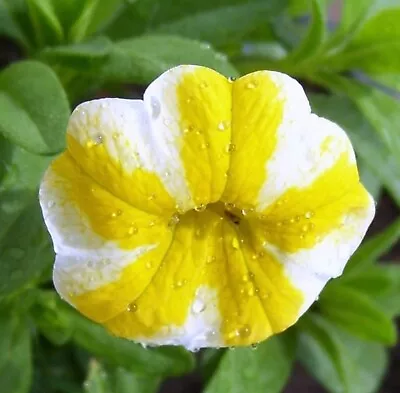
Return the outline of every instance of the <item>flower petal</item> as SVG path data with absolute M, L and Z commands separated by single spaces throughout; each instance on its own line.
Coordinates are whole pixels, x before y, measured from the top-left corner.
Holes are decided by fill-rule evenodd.
M 83 171 L 103 187 L 128 204 L 149 213 L 171 215 L 174 211 L 178 199 L 184 196 L 173 194 L 180 189 L 176 186 L 175 165 L 175 157 L 166 156 L 164 146 L 150 125 L 149 115 L 142 100 L 102 99 L 83 103 L 76 108 L 71 117 L 68 128 L 67 141 L 68 152 L 79 165 Z
M 242 209 L 249 208 L 256 208 L 257 210 L 267 202 L 269 197 L 262 194 L 265 189 L 271 192 L 276 192 L 276 182 L 282 181 L 285 185 L 287 174 L 296 180 L 297 167 L 302 166 L 305 159 L 301 154 L 293 155 L 293 150 L 298 148 L 298 142 L 302 139 L 302 144 L 305 148 L 311 143 L 310 138 L 316 138 L 301 130 L 306 128 L 310 113 L 310 108 L 302 87 L 295 80 L 284 74 L 268 71 L 259 71 L 244 76 L 233 82 L 231 159 L 227 185 L 222 199 L 227 202 L 238 206 Z M 270 163 L 277 154 L 283 157 L 279 164 L 274 166 L 274 173 L 269 168 Z M 279 177 L 283 170 L 283 176 Z
M 226 174 L 229 164 L 229 155 L 227 151 L 230 145 L 231 132 L 230 119 L 231 121 L 232 84 L 223 76 L 208 68 L 197 66 L 179 66 L 164 73 L 151 84 L 146 91 L 144 97 L 145 107 L 153 113 L 150 119 L 152 129 L 156 131 L 159 144 L 163 146 L 166 155 L 175 161 L 177 166 L 173 176 L 177 178 L 177 190 L 174 195 L 182 192 L 186 193 L 186 199 L 180 200 L 181 210 L 189 209 L 219 200 L 226 183 Z
M 54 271 L 54 281 L 58 292 L 70 303 L 76 307 L 84 314 L 97 321 L 105 321 L 123 310 L 144 288 L 150 281 L 171 240 L 172 231 L 168 224 L 168 219 L 144 212 L 131 206 L 106 190 L 84 172 L 67 151 L 53 162 L 42 181 L 40 197 L 44 218 L 52 237 L 57 255 Z M 154 265 L 154 269 L 145 269 L 150 263 Z
M 135 301 L 134 306 L 108 321 L 104 324 L 116 335 L 146 343 L 183 345 L 189 349 L 238 345 L 248 345 L 262 340 L 274 333 L 283 330 L 297 320 L 303 300 L 303 294 L 293 286 L 286 275 L 283 266 L 277 259 L 263 251 L 260 244 L 254 246 L 245 232 L 235 226 L 229 219 L 222 217 L 211 209 L 201 213 L 191 212 L 184 215 L 176 228 L 173 242 L 152 282 Z M 258 259 L 251 258 L 254 254 L 262 251 L 263 255 Z

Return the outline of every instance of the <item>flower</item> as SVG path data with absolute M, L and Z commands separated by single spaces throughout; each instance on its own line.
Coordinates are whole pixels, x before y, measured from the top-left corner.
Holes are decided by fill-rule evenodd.
M 40 199 L 45 221 L 53 240 L 56 254 L 54 284 L 60 295 L 87 317 L 103 325 L 115 335 L 148 344 L 178 344 L 190 348 L 249 345 L 260 341 L 291 326 L 312 304 L 329 279 L 340 275 L 348 259 L 360 243 L 374 215 L 374 202 L 360 182 L 352 146 L 344 131 L 337 125 L 312 113 L 302 87 L 288 75 L 269 71 L 254 72 L 235 80 L 229 79 L 206 67 L 184 65 L 169 70 L 152 82 L 144 94 L 144 100 L 102 99 L 83 103 L 72 113 L 67 132 L 67 150 L 52 163 L 41 184 Z

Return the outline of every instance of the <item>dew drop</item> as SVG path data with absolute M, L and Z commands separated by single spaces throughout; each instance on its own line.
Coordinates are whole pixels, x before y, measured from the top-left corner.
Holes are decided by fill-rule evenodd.
M 308 219 L 312 218 L 314 214 L 312 211 L 307 211 L 304 215 L 305 218 Z
M 230 82 L 234 82 L 236 79 L 236 77 L 232 77 L 232 76 L 228 78 L 229 83 Z
M 293 224 L 295 222 L 295 218 L 291 218 L 289 221 L 289 223 Z
M 208 256 L 206 260 L 206 264 L 210 264 L 216 261 L 216 257 L 214 256 Z
M 200 84 L 200 87 L 203 88 L 203 89 L 208 87 L 209 86 L 207 82 L 206 81 L 202 81 Z
M 138 308 L 137 304 L 136 303 L 132 303 L 128 305 L 127 310 L 127 311 L 132 312 L 136 312 Z
M 166 126 L 170 126 L 172 124 L 172 120 L 164 118 L 166 119 L 163 120 L 163 124 Z
M 164 172 L 164 176 L 167 178 L 170 177 L 171 174 L 170 171 L 169 172 L 168 170 Z
M 156 222 L 153 220 L 149 222 L 149 227 L 151 227 L 155 226 Z
M 235 236 L 232 240 L 232 246 L 235 250 L 239 249 L 239 243 L 237 238 Z
M 192 308 L 192 312 L 196 314 L 203 312 L 205 310 L 206 306 L 204 302 L 198 299 L 196 299 L 193 303 Z
M 244 325 L 244 326 L 239 329 L 238 328 L 237 335 L 243 338 L 248 337 L 251 335 L 251 329 L 249 325 Z
M 115 141 L 116 140 L 119 138 L 120 134 L 118 132 L 114 132 L 112 135 L 112 137 Z
M 186 280 L 177 280 L 174 284 L 174 286 L 173 286 L 175 289 L 182 288 L 186 282 Z
M 151 115 L 153 119 L 157 119 L 160 114 L 161 110 L 161 106 L 160 102 L 156 97 L 152 96 L 150 100 L 151 102 Z
M 229 143 L 226 148 L 226 152 L 229 153 L 231 153 L 235 151 L 236 149 L 236 148 L 235 144 L 231 143 Z
M 138 229 L 137 227 L 133 225 L 134 226 L 129 227 L 128 232 L 129 235 L 133 235 L 138 233 Z
M 147 197 L 147 200 L 151 201 L 155 199 L 156 197 L 157 196 L 153 193 L 151 194 Z
M 209 143 L 202 143 L 200 147 L 201 147 L 202 150 L 204 150 L 208 148 L 209 147 Z
M 218 125 L 217 127 L 219 131 L 224 131 L 228 129 L 230 124 L 228 123 L 230 122 L 225 121 L 221 121 Z
M 47 206 L 49 208 L 51 208 L 55 206 L 55 202 L 53 200 L 49 200 L 51 201 L 48 201 Z
M 111 217 L 113 218 L 120 217 L 118 216 L 122 215 L 122 210 L 119 209 L 111 213 Z
M 93 142 L 95 143 L 93 144 L 97 146 L 102 144 L 104 139 L 104 138 L 101 134 L 97 134 L 94 138 Z
M 257 87 L 257 83 L 253 81 L 250 81 L 252 82 L 248 82 L 246 85 L 246 88 L 249 89 L 255 89 Z
M 251 349 L 253 350 L 257 350 L 258 346 L 258 343 L 254 343 L 252 344 L 251 345 Z
M 200 204 L 196 206 L 195 205 L 194 210 L 197 212 L 203 212 L 206 208 L 206 204 Z
M 147 263 L 146 261 L 146 267 L 147 269 L 151 269 L 153 266 L 153 265 L 152 261 L 148 261 Z
M 248 290 L 247 295 L 251 297 L 252 295 L 253 297 L 255 292 L 253 287 L 250 287 Z
M 178 214 L 173 214 L 168 223 L 168 226 L 171 227 L 172 227 L 178 224 L 180 220 L 180 218 Z

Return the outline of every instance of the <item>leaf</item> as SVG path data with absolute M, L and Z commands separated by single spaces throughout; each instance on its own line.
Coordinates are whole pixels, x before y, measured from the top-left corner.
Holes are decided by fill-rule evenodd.
M 72 42 L 80 42 L 85 38 L 90 36 L 94 33 L 113 16 L 113 14 L 117 11 L 118 7 L 122 2 L 122 0 L 82 0 L 83 6 L 79 17 L 70 29 L 69 38 Z
M 59 311 L 56 295 L 53 291 L 43 291 L 35 290 L 31 293 L 35 300 L 35 301 L 29 311 L 35 322 L 37 329 L 51 342 L 55 345 L 64 345 L 72 336 L 74 327 L 68 314 Z
M 391 345 L 395 343 L 397 338 L 396 333 L 396 327 L 390 318 L 386 316 L 384 312 L 380 310 L 378 305 L 366 295 L 354 289 L 343 286 L 334 285 L 336 286 L 329 286 L 325 289 L 320 297 L 319 304 L 322 314 L 328 319 L 350 333 L 363 339 Z
M 398 22 L 400 15 L 400 8 L 397 1 L 393 6 L 378 13 L 372 18 L 367 21 L 356 35 L 346 49 L 333 58 L 328 59 L 327 63 L 332 68 L 339 70 L 354 68 L 362 69 L 369 72 L 400 72 L 400 62 L 399 57 L 395 55 L 400 49 L 400 26 Z
M 383 268 L 384 268 L 390 278 L 392 282 L 392 286 L 390 290 L 383 293 L 378 294 L 374 298 L 380 308 L 384 313 L 390 317 L 394 317 L 400 315 L 400 267 L 396 262 L 392 264 L 385 264 Z
M 21 44 L 27 47 L 29 43 L 19 25 L 14 19 L 11 11 L 8 7 L 6 0 L 0 0 L 0 36 L 7 36 L 16 40 Z
M 337 94 L 328 95 L 309 94 L 312 106 L 316 113 L 329 119 L 341 125 L 348 134 L 352 142 L 359 157 L 361 157 L 363 164 L 368 166 L 369 170 L 377 177 L 391 194 L 398 204 L 400 204 L 400 168 L 397 163 L 396 159 L 385 144 L 379 139 L 369 123 L 356 106 L 345 96 Z
M 256 349 L 248 348 L 237 348 L 226 352 L 220 362 L 218 367 L 206 388 L 204 393 L 245 393 L 249 392 L 256 393 L 261 392 L 276 393 L 281 392 L 290 374 L 294 357 L 295 344 L 292 337 L 280 336 L 273 337 L 258 345 Z
M 47 48 L 40 53 L 40 57 L 46 61 L 59 66 L 74 68 L 83 72 L 88 72 L 88 69 L 92 70 L 95 67 L 100 67 L 106 61 L 111 50 L 112 44 L 108 38 L 99 36 L 90 41 L 78 44 L 61 46 L 58 46 Z
M 391 249 L 394 244 L 400 239 L 400 219 L 398 219 L 376 235 L 364 242 L 360 248 L 354 253 L 346 270 L 347 273 L 362 271 L 367 267 L 378 260 L 385 253 Z
M 33 155 L 20 148 L 15 146 L 8 142 L 3 138 L 1 141 L 1 147 L 0 166 L 1 170 L 4 174 L 0 183 L 0 243 L 2 238 L 8 231 L 11 226 L 20 215 L 27 205 L 37 200 L 37 190 L 39 182 L 46 168 L 49 164 L 52 158 Z
M 312 19 L 310 23 L 310 26 L 305 36 L 301 42 L 288 57 L 284 59 L 284 63 L 296 63 L 297 66 L 299 62 L 306 61 L 317 55 L 322 45 L 325 35 L 325 8 L 324 6 L 325 0 L 312 0 Z
M 28 393 L 30 389 L 32 375 L 31 354 L 29 328 L 26 320 L 15 312 L 9 307 L 0 306 L 0 330 L 2 334 L 0 334 L 0 348 L 2 349 L 0 359 L 0 385 L 3 392 L 12 393 Z
M 24 61 L 11 65 L 0 73 L 0 105 L 2 109 L 0 113 L 0 132 L 13 142 L 31 152 L 42 154 L 48 154 L 61 151 L 65 144 L 64 137 L 69 115 L 69 106 L 65 92 L 53 71 L 47 65 L 34 61 Z
M 138 375 L 128 371 L 120 367 L 118 368 L 105 367 L 96 360 L 91 360 L 89 364 L 89 371 L 88 376 L 84 384 L 85 392 L 90 393 L 156 393 L 160 384 L 159 378 Z
M 39 278 L 40 274 L 54 261 L 54 255 L 47 231 L 45 230 L 40 209 L 36 200 L 34 202 L 27 206 L 0 241 L 0 265 L 1 269 L 0 282 L 0 297 L 11 294 Z
M 374 298 L 390 292 L 394 284 L 389 270 L 380 265 L 378 266 L 372 266 L 350 274 L 346 272 L 341 278 L 332 282 L 329 286 L 341 286 L 343 285 L 363 293 Z
M 104 79 L 108 81 L 121 82 L 131 82 L 147 84 L 158 76 L 163 72 L 174 66 L 181 64 L 196 64 L 210 67 L 228 76 L 236 76 L 237 72 L 224 55 L 215 51 L 205 44 L 200 42 L 180 37 L 166 36 L 145 36 L 141 37 L 122 41 L 114 45 L 109 61 L 104 67 L 103 72 Z
M 95 356 L 105 360 L 112 365 L 124 367 L 128 370 L 147 375 L 178 375 L 192 371 L 194 364 L 194 360 L 192 355 L 181 347 L 163 347 L 151 349 L 144 348 L 140 345 L 127 340 L 118 338 L 111 335 L 101 326 L 92 322 L 81 316 L 74 310 L 63 304 L 59 304 L 60 312 L 67 313 L 67 317 L 71 319 L 72 323 L 75 328 L 72 338 L 74 342 L 91 353 Z
M 34 31 L 36 38 L 37 47 L 42 47 L 46 45 L 56 44 L 62 42 L 64 38 L 63 28 L 58 18 L 54 7 L 53 0 L 26 0 L 31 20 L 34 27 Z
M 297 326 L 300 332 L 299 337 L 299 347 L 298 354 L 301 362 L 306 368 L 330 393 L 374 393 L 378 388 L 385 371 L 387 363 L 387 354 L 381 345 L 360 340 L 341 331 L 336 327 L 321 317 L 312 313 L 307 313 L 299 322 Z
M 256 0 L 245 1 L 241 0 L 205 0 L 201 1 L 193 0 L 185 0 L 178 2 L 174 0 L 142 0 L 126 7 L 106 30 L 107 34 L 113 38 L 122 39 L 145 33 L 158 34 L 178 35 L 184 37 L 208 42 L 219 46 L 231 43 L 235 44 L 245 36 L 284 10 L 287 4 L 287 0 L 272 0 L 268 1 Z

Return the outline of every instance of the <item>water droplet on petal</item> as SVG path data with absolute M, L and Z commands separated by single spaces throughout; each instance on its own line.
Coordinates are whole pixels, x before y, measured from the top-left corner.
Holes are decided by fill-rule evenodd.
M 248 337 L 251 335 L 251 329 L 249 325 L 244 325 L 244 326 L 239 329 L 238 328 L 237 335 L 243 338 Z
M 52 200 L 51 200 L 47 202 L 47 207 L 50 208 L 54 207 L 55 206 L 55 202 Z
M 118 217 L 122 215 L 122 210 L 119 209 L 111 213 L 111 217 L 114 218 Z
M 161 106 L 160 102 L 156 97 L 152 96 L 150 100 L 151 102 L 151 115 L 155 120 L 160 114 L 161 110 Z
M 308 219 L 312 218 L 314 214 L 312 211 L 307 211 L 304 215 L 305 218 Z
M 171 227 L 172 227 L 178 224 L 180 220 L 180 218 L 178 214 L 173 214 L 168 223 L 168 226 Z
M 232 77 L 232 76 L 228 78 L 229 83 L 230 82 L 234 82 L 236 79 L 236 77 Z
M 253 89 L 257 87 L 257 83 L 255 81 L 251 81 L 247 83 L 246 86 L 247 89 Z
M 138 229 L 137 227 L 133 225 L 134 226 L 129 227 L 128 232 L 129 235 L 133 235 L 138 233 Z
M 151 201 L 155 199 L 156 197 L 157 196 L 153 193 L 151 194 L 146 198 L 150 201 Z
M 235 144 L 231 143 L 229 143 L 226 148 L 226 152 L 229 153 L 231 153 L 235 151 L 236 149 L 236 148 Z
M 194 207 L 194 209 L 195 211 L 199 212 L 203 212 L 206 208 L 206 204 L 200 204 Z
M 202 81 L 200 84 L 200 87 L 203 88 L 203 89 L 208 87 L 209 86 L 207 82 L 206 81 Z
M 104 138 L 101 134 L 97 134 L 94 138 L 94 140 L 93 140 L 95 145 L 97 146 L 102 144 L 104 139 Z
M 136 303 L 132 303 L 128 305 L 127 310 L 127 311 L 132 312 L 136 312 L 138 308 L 137 304 Z
M 239 250 L 239 243 L 237 238 L 235 236 L 232 240 L 232 247 L 237 250 L 238 248 Z
M 153 266 L 153 265 L 152 261 L 148 261 L 147 263 L 146 261 L 146 267 L 147 269 L 151 269 Z
M 253 350 L 257 350 L 258 346 L 258 343 L 255 343 L 251 344 L 252 351 Z
M 193 302 L 192 307 L 192 312 L 196 314 L 203 312 L 205 310 L 206 306 L 204 302 L 198 299 L 197 299 Z
M 230 125 L 229 122 L 225 121 L 221 121 L 218 125 L 218 130 L 223 131 L 227 130 L 228 129 Z

